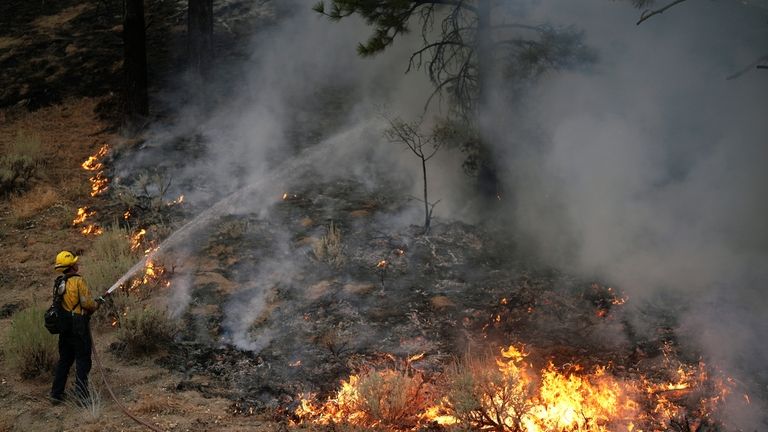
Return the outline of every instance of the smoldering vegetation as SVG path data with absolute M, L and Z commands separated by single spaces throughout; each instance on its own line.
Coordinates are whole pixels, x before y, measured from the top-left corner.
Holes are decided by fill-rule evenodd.
M 383 111 L 411 119 L 420 115 L 432 86 L 418 70 L 405 75 L 406 59 L 420 42 L 417 35 L 406 36 L 377 58 L 358 59 L 353 48 L 371 31 L 355 18 L 332 24 L 311 11 L 305 2 L 262 2 L 252 7 L 257 20 L 248 55 L 217 65 L 218 73 L 195 98 L 184 85 L 162 97 L 175 113 L 171 122 L 155 124 L 142 145 L 117 159 L 116 174 L 127 188 L 136 187 L 139 173 L 158 173 L 171 181 L 169 195 L 187 195 L 189 218 L 229 196 L 231 203 L 175 247 L 182 250 L 171 306 L 187 325 L 181 342 L 175 344 L 165 363 L 189 374 L 179 388 L 194 387 L 196 374 L 219 376 L 241 408 L 276 406 L 304 391 L 332 391 L 339 377 L 385 353 L 406 356 L 426 351 L 429 371 L 468 348 L 523 340 L 550 355 L 591 357 L 629 367 L 659 354 L 671 342 L 691 362 L 700 357 L 727 370 L 752 397 L 750 405 L 734 407 L 727 420 L 738 427 L 760 429 L 767 388 L 765 334 L 768 307 L 762 294 L 767 280 L 766 184 L 765 109 L 766 78 L 760 70 L 725 79 L 768 51 L 764 8 L 727 2 L 687 3 L 636 27 L 638 11 L 623 2 L 510 2 L 510 14 L 524 21 L 577 28 L 598 59 L 586 69 L 546 73 L 511 89 L 502 78 L 494 84 L 497 96 L 482 117 L 491 130 L 505 192 L 499 205 L 480 209 L 470 182 L 461 172 L 462 153 L 456 148 L 444 148 L 430 167 L 431 196 L 441 200 L 433 233 L 423 237 L 413 225 L 420 222 L 419 205 L 408 197 L 418 193 L 418 166 L 405 150 L 385 141 Z M 610 304 L 609 284 L 630 299 L 606 318 L 594 312 Z M 331 261 L 320 252 L 333 224 L 341 238 Z

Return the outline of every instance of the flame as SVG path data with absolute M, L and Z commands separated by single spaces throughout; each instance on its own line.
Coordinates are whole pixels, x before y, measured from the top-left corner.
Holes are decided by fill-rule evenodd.
M 97 236 L 103 234 L 103 230 L 101 227 L 94 225 L 87 225 L 81 229 L 81 233 L 86 236 L 91 235 Z
M 94 211 L 89 211 L 87 207 L 78 208 L 77 213 L 75 217 L 72 222 L 72 226 L 83 225 L 86 221 L 86 220 L 97 213 Z M 91 235 L 95 236 L 103 234 L 103 229 L 97 225 L 93 224 L 88 224 L 81 227 L 80 230 L 81 234 L 86 236 Z
M 388 262 L 387 260 L 382 259 L 376 264 L 376 268 L 381 269 L 385 269 L 387 268 L 389 263 Z
M 706 365 L 676 365 L 669 381 L 634 375 L 622 379 L 613 375 L 611 364 L 588 367 L 573 362 L 558 366 L 551 360 L 539 371 L 526 361 L 529 355 L 522 346 L 511 345 L 500 350 L 493 369 L 498 373 L 481 373 L 463 385 L 476 386 L 473 391 L 474 403 L 467 404 L 467 400 L 455 399 L 448 390 L 423 407 L 414 402 L 419 411 L 405 427 L 404 417 L 393 423 L 381 418 L 374 418 L 364 409 L 365 387 L 371 383 L 362 383 L 373 374 L 379 377 L 379 386 L 386 389 L 389 377 L 405 377 L 404 372 L 395 370 L 371 371 L 342 380 L 339 390 L 323 403 L 318 403 L 315 395 L 301 396 L 301 405 L 295 412 L 299 419 L 319 424 L 343 423 L 371 428 L 382 427 L 392 430 L 418 430 L 428 424 L 451 425 L 463 423 L 472 430 L 487 430 L 529 432 L 567 431 L 572 432 L 603 432 L 616 431 L 643 432 L 669 430 L 671 423 L 687 422 L 690 430 L 695 430 L 707 420 L 729 391 L 728 379 L 710 379 Z M 678 391 L 688 395 L 694 390 L 709 389 L 694 410 L 682 402 Z M 422 359 L 424 353 L 407 358 L 406 364 Z
M 293 367 L 300 367 L 302 363 L 301 360 L 297 360 L 288 364 L 290 365 L 288 366 Z
M 123 218 L 124 220 L 128 220 L 131 216 L 131 212 L 130 210 L 126 210 L 123 214 Z
M 103 165 L 100 161 L 107 153 L 109 149 L 108 145 L 104 143 L 95 154 L 88 157 L 86 161 L 81 164 L 82 168 L 88 171 L 96 171 L 102 169 Z
M 135 233 L 130 237 L 130 247 L 132 251 L 134 251 L 138 250 L 141 246 L 142 241 L 145 235 L 146 235 L 146 231 L 145 229 L 141 229 Z
M 91 190 L 90 195 L 94 197 L 104 193 L 108 188 L 109 179 L 104 174 L 103 170 L 104 166 L 101 160 L 107 153 L 109 150 L 109 145 L 103 144 L 96 153 L 88 157 L 81 165 L 83 169 L 87 171 L 96 172 L 95 174 L 89 178 L 91 185 Z
M 93 197 L 97 196 L 103 193 L 108 189 L 109 179 L 105 177 L 102 171 L 99 171 L 96 175 L 89 178 L 89 180 L 91 183 L 91 190 L 90 195 Z
M 183 203 L 184 199 L 184 195 L 183 194 L 174 200 L 167 203 L 167 206 L 172 206 L 177 205 Z
M 81 224 L 88 218 L 94 215 L 96 211 L 88 211 L 87 207 L 80 207 L 77 211 L 76 217 L 73 219 L 72 224 L 74 226 Z

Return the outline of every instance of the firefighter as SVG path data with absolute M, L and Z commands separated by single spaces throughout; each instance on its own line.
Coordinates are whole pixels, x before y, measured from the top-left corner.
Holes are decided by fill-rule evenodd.
M 76 367 L 75 395 L 83 400 L 89 398 L 88 383 L 88 375 L 91 368 L 91 355 L 92 343 L 89 325 L 90 315 L 94 313 L 104 301 L 103 296 L 93 299 L 85 281 L 78 273 L 78 256 L 69 251 L 62 251 L 55 257 L 55 269 L 63 274 L 65 281 L 58 290 L 63 294 L 62 306 L 66 314 L 67 323 L 63 327 L 58 340 L 59 360 L 56 368 L 50 397 L 53 403 L 57 404 L 63 401 L 65 389 L 69 371 L 74 363 Z

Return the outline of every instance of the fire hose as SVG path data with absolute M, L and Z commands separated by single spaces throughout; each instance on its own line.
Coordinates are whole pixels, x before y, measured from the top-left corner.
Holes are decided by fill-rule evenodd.
M 108 392 L 112 399 L 122 412 L 137 423 L 155 432 L 164 432 L 151 424 L 137 417 L 128 410 L 118 399 L 114 393 L 106 378 L 106 374 L 97 351 L 92 342 L 92 351 L 95 362 L 100 372 L 104 384 Z M 93 341 L 92 333 L 89 327 L 89 334 L 91 338 L 91 341 Z

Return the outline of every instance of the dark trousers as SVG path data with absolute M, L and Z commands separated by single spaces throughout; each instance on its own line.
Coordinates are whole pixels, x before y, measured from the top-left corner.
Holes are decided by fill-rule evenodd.
M 59 361 L 56 368 L 52 387 L 51 396 L 56 399 L 62 399 L 64 394 L 69 371 L 74 362 L 76 367 L 76 391 L 79 397 L 88 397 L 88 375 L 92 365 L 91 358 L 91 349 L 92 343 L 89 331 L 83 332 L 77 332 L 68 331 L 59 335 L 59 341 L 58 345 L 59 353 Z

